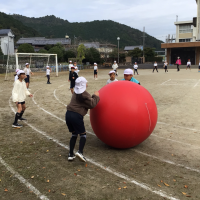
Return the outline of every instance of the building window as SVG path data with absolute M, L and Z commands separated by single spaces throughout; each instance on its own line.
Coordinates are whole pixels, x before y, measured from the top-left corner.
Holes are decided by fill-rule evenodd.
M 192 33 L 193 31 L 192 26 L 190 25 L 180 25 L 179 28 L 179 33 Z
M 191 42 L 193 40 L 190 38 L 186 38 L 188 39 L 179 39 L 179 42 Z

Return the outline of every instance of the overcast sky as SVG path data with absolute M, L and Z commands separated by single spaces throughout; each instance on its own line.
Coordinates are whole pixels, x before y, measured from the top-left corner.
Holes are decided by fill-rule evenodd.
M 142 31 L 144 26 L 145 26 L 147 33 L 161 40 L 165 39 L 166 35 L 171 34 L 175 34 L 175 27 L 174 23 L 176 20 L 176 15 L 178 15 L 179 21 L 192 20 L 197 14 L 197 9 L 196 0 L 57 0 L 59 1 L 51 0 L 0 0 L 0 11 L 9 14 L 18 14 L 30 17 L 40 17 L 48 15 L 54 15 L 70 22 L 83 22 L 97 20 L 112 20 L 129 26 L 138 29 Z

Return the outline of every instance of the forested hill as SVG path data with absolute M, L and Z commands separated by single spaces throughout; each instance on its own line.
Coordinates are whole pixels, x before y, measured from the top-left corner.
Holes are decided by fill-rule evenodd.
M 143 45 L 142 32 L 136 29 L 130 27 L 110 20 L 96 21 L 80 23 L 71 23 L 66 20 L 61 19 L 56 17 L 52 15 L 38 18 L 31 18 L 15 14 L 11 16 L 20 21 L 25 25 L 34 29 L 39 32 L 42 36 L 50 38 L 60 38 L 64 37 L 66 32 L 74 42 L 74 34 L 78 39 L 80 41 L 98 41 L 102 43 L 106 42 L 118 45 L 117 44 L 117 37 L 120 37 L 120 47 L 135 45 Z M 156 48 L 156 50 L 160 50 L 162 41 L 158 40 L 150 35 L 146 35 L 145 42 L 145 46 L 149 47 Z
M 22 37 L 33 37 L 40 36 L 38 32 L 32 28 L 28 27 L 25 25 L 20 21 L 16 19 L 11 16 L 4 13 L 0 12 L 0 29 L 11 29 L 13 33 L 15 36 L 15 41 Z

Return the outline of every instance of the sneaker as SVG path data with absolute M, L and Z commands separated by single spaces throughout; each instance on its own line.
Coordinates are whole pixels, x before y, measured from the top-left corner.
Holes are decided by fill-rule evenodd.
M 12 127 L 15 128 L 21 128 L 23 126 L 17 123 L 14 124 L 13 122 Z
M 26 120 L 26 119 L 21 117 L 19 120 L 22 121 Z
M 76 156 L 73 154 L 72 157 L 69 153 L 68 157 L 68 161 L 70 161 L 74 160 Z
M 82 153 L 78 152 L 75 154 L 78 158 L 79 157 L 80 160 L 86 162 L 86 158 L 84 157 Z
M 28 90 L 31 90 L 29 87 Z

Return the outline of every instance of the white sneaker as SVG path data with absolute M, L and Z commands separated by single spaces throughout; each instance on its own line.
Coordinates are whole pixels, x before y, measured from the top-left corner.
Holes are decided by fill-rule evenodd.
M 68 161 L 71 161 L 75 159 L 76 157 L 75 155 L 71 156 L 69 153 L 68 157 Z
M 82 153 L 78 152 L 75 154 L 78 158 L 79 157 L 80 160 L 86 162 L 86 160 Z

